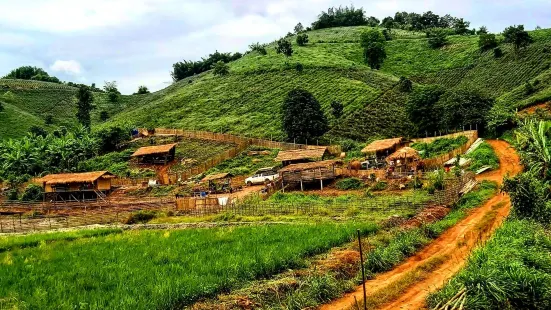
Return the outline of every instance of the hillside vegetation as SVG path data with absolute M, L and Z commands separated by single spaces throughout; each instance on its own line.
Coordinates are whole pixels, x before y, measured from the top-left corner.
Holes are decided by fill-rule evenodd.
M 5 108 L 0 114 L 0 138 L 14 138 L 24 136 L 31 126 L 39 126 L 49 130 L 62 126 L 73 128 L 77 125 L 75 97 L 78 88 L 70 86 L 49 82 L 20 80 L 0 79 L 0 101 Z M 93 125 L 101 122 L 99 115 L 103 111 L 107 111 L 110 116 L 114 115 L 140 96 L 121 96 L 118 103 L 114 104 L 109 101 L 105 93 L 95 92 L 94 97 L 95 108 L 91 113 Z
M 129 120 L 137 125 L 148 126 L 163 126 L 229 132 L 268 138 L 284 139 L 285 135 L 282 129 L 280 107 L 286 95 L 291 89 L 299 87 L 311 92 L 321 104 L 332 126 L 326 138 L 347 138 L 366 140 L 375 137 L 386 137 L 399 135 L 410 136 L 415 135 L 404 108 L 409 94 L 396 88 L 400 76 L 409 77 L 416 84 L 438 84 L 447 89 L 469 87 L 512 105 L 528 99 L 531 105 L 548 94 L 546 76 L 549 72 L 551 57 L 551 30 L 539 30 L 531 32 L 535 42 L 516 54 L 508 44 L 500 44 L 504 55 L 497 59 L 492 51 L 482 52 L 478 49 L 478 35 L 460 36 L 450 36 L 448 45 L 439 49 L 430 48 L 424 33 L 392 29 L 393 40 L 387 42 L 387 57 L 380 70 L 372 70 L 363 61 L 363 52 L 359 42 L 359 35 L 367 26 L 332 28 L 308 31 L 309 43 L 304 46 L 296 45 L 295 35 L 287 38 L 292 43 L 293 53 L 290 58 L 275 52 L 275 42 L 266 46 L 267 55 L 256 52 L 250 52 L 239 59 L 229 63 L 230 75 L 214 76 L 210 71 L 182 80 L 159 92 L 144 96 L 139 102 L 115 117 L 115 121 Z M 540 77 L 541 82 L 530 96 L 516 95 L 526 82 Z M 330 105 L 331 101 L 341 101 L 344 106 L 344 114 L 338 120 L 331 116 Z

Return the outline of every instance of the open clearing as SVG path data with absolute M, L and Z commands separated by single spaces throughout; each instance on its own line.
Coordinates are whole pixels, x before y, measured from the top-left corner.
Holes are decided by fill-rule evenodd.
M 394 285 L 407 274 L 413 272 L 431 260 L 448 255 L 451 259 L 446 259 L 438 267 L 431 269 L 425 279 L 407 288 L 398 298 L 384 305 L 381 309 L 419 309 L 425 307 L 425 300 L 429 293 L 443 286 L 448 279 L 458 272 L 465 263 L 469 254 L 476 246 L 490 237 L 492 233 L 501 223 L 508 214 L 510 207 L 509 197 L 505 194 L 498 194 L 481 207 L 474 210 L 469 216 L 447 231 L 421 251 L 389 272 L 383 273 L 372 280 L 366 282 L 369 297 Z M 508 173 L 513 176 L 522 170 L 519 157 L 506 142 L 493 140 L 489 142 L 496 152 L 500 160 L 500 169 L 479 176 L 479 180 L 486 180 L 495 181 L 501 184 L 503 177 Z M 354 292 L 323 306 L 319 309 L 349 309 L 355 304 L 355 300 L 363 301 L 363 291 L 361 285 Z

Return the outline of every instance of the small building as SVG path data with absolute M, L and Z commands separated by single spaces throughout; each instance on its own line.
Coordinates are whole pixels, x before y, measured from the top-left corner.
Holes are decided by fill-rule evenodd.
M 166 164 L 174 160 L 177 143 L 169 144 L 164 145 L 141 147 L 130 156 L 136 158 L 137 158 L 139 164 Z
M 35 181 L 43 186 L 44 194 L 44 201 L 76 201 L 99 200 L 104 200 L 111 191 L 111 179 L 116 176 L 107 171 L 97 171 L 95 172 L 74 173 L 62 174 L 49 174 Z
M 327 161 L 322 161 L 306 163 L 294 164 L 285 167 L 279 170 L 279 173 L 284 187 L 287 185 L 296 185 L 300 184 L 301 190 L 304 190 L 304 183 L 310 183 L 319 182 L 322 190 L 323 188 L 323 180 L 332 180 L 336 178 L 335 166 L 340 162 L 333 160 L 325 160 Z
M 220 191 L 225 192 L 230 192 L 232 191 L 231 184 L 231 179 L 232 175 L 229 173 L 217 173 L 219 174 L 214 174 L 208 175 L 201 180 L 201 184 L 202 183 L 208 182 L 208 187 L 210 192 L 212 193 L 216 193 Z
M 327 147 L 311 147 L 313 148 L 282 151 L 279 152 L 275 160 L 281 162 L 284 167 L 291 164 L 305 163 L 313 161 L 318 161 L 324 159 L 328 155 L 328 151 Z
M 387 156 L 391 154 L 397 150 L 403 144 L 404 140 L 401 136 L 397 138 L 385 139 L 381 140 L 377 140 L 372 142 L 360 151 L 365 154 L 373 154 L 379 157 Z
M 403 172 L 407 172 L 409 170 L 416 170 L 418 166 L 422 165 L 421 159 L 418 152 L 414 149 L 410 147 L 403 147 L 386 158 L 386 160 L 391 168 L 396 167 L 399 171 Z

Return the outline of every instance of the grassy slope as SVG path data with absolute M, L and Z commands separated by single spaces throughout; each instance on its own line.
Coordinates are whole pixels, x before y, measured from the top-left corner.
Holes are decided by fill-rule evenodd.
M 534 31 L 535 43 L 516 57 L 509 46 L 502 45 L 505 55 L 501 58 L 494 58 L 492 51 L 481 53 L 478 49 L 478 36 L 451 36 L 449 45 L 439 50 L 429 49 L 424 34 L 401 31 L 394 31 L 395 39 L 388 42 L 387 52 L 388 56 L 380 71 L 372 71 L 362 62 L 362 52 L 359 42 L 359 33 L 367 27 L 342 27 L 309 32 L 310 43 L 303 47 L 297 46 L 292 38 L 294 53 L 289 59 L 275 53 L 272 42 L 268 47 L 268 56 L 252 53 L 230 64 L 231 75 L 224 77 L 215 77 L 209 72 L 179 82 L 162 91 L 141 98 L 135 108 L 128 109 L 116 117 L 116 121 L 129 120 L 138 125 L 152 126 L 157 125 L 242 133 L 263 137 L 284 138 L 280 120 L 280 106 L 287 92 L 294 87 L 302 87 L 312 92 L 321 103 L 333 126 L 327 137 L 334 138 L 344 137 L 365 140 L 378 136 L 409 135 L 411 127 L 405 115 L 404 103 L 409 95 L 393 88 L 400 76 L 409 77 L 418 83 L 436 83 L 448 87 L 475 87 L 496 97 L 506 96 L 507 92 L 549 70 L 549 56 L 547 51 L 551 49 L 551 30 Z M 339 100 L 345 104 L 345 115 L 338 122 L 330 116 L 329 105 L 332 100 Z M 296 63 L 301 63 L 305 69 L 301 74 L 295 70 Z
M 76 88 L 54 83 L 35 81 L 11 80 L 0 79 L 0 99 L 7 107 L 4 112 L 0 112 L 0 138 L 14 138 L 19 137 L 25 134 L 31 126 L 36 125 L 51 129 L 55 128 L 59 126 L 72 127 L 77 124 L 76 116 L 76 107 L 75 100 Z M 119 103 L 113 104 L 108 101 L 106 95 L 102 93 L 94 93 L 94 103 L 96 107 L 92 112 L 92 121 L 94 125 L 100 122 L 99 115 L 102 110 L 106 110 L 110 115 L 114 115 L 127 106 L 138 97 L 134 96 L 122 96 Z M 53 115 L 53 124 L 50 126 L 45 126 L 44 119 L 49 114 Z

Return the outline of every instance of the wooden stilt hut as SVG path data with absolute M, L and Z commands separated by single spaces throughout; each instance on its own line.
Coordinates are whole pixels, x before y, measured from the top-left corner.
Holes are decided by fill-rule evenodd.
M 401 136 L 397 138 L 385 139 L 381 140 L 377 140 L 372 142 L 364 148 L 363 148 L 361 152 L 367 155 L 374 155 L 377 157 L 385 157 L 394 152 L 404 144 L 404 140 Z
M 175 151 L 177 143 L 162 145 L 155 146 L 141 147 L 130 156 L 138 159 L 138 163 L 145 164 L 161 164 L 165 165 L 175 159 Z
M 394 167 L 400 172 L 409 172 L 408 168 L 415 170 L 420 161 L 420 156 L 416 150 L 410 147 L 404 147 L 395 152 L 386 158 L 386 160 L 389 164 L 389 166 Z
M 300 149 L 294 150 L 280 151 L 274 161 L 280 161 L 284 167 L 291 164 L 304 163 L 314 161 L 318 161 L 324 159 L 328 155 L 328 151 L 327 147 L 313 147 L 308 149 Z
M 335 166 L 340 162 L 333 160 L 323 161 L 306 163 L 294 164 L 287 166 L 279 170 L 279 172 L 284 187 L 288 185 L 296 185 L 300 184 L 301 190 L 304 190 L 304 183 L 309 183 L 320 182 L 320 187 L 323 191 L 323 180 L 332 180 L 336 178 Z
M 98 171 L 96 172 L 75 173 L 63 174 L 49 174 L 35 181 L 43 186 L 44 194 L 44 201 L 76 201 L 99 200 L 105 200 L 106 196 L 111 192 L 111 179 L 116 176 L 106 171 Z

